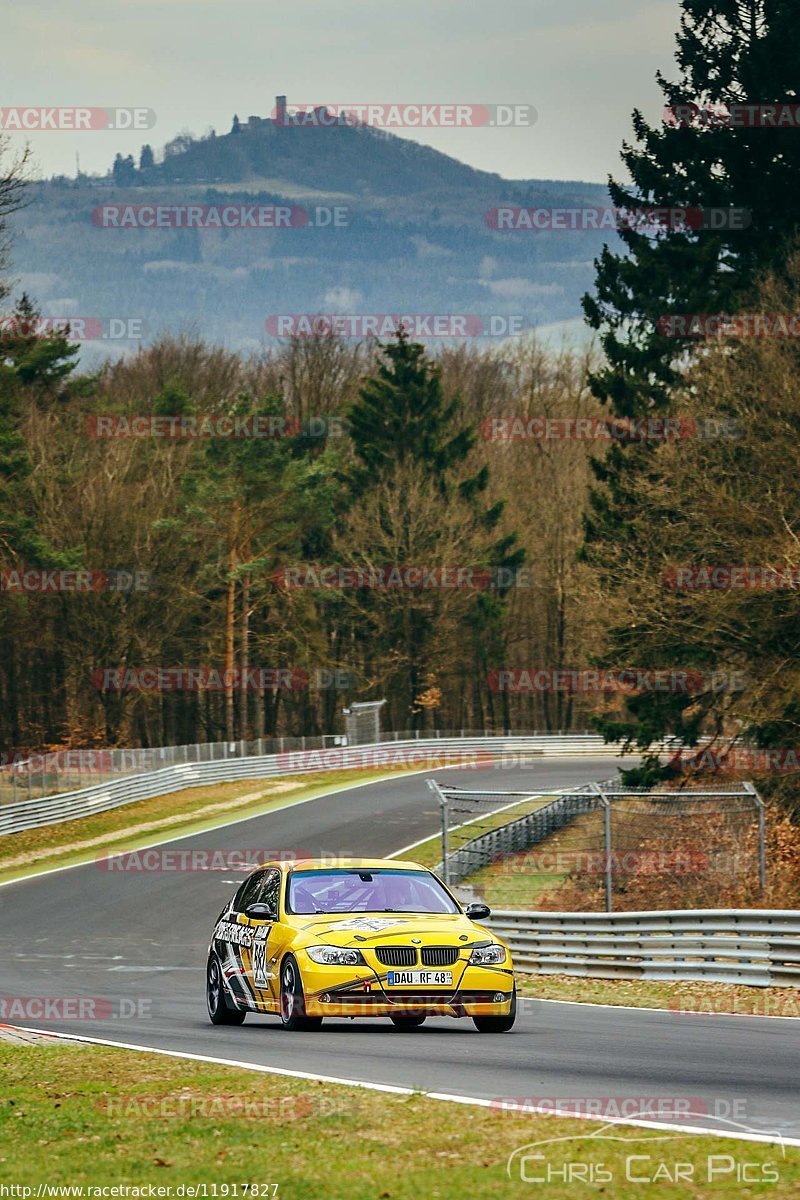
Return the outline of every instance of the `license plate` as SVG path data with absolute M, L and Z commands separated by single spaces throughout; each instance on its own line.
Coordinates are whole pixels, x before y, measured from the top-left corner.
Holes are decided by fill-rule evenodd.
M 431 986 L 452 986 L 452 972 L 417 970 L 413 971 L 388 971 L 388 986 L 420 985 Z

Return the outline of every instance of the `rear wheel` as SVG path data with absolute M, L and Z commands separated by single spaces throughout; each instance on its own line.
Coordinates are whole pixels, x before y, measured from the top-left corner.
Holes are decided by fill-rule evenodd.
M 406 1031 L 418 1028 L 423 1025 L 426 1019 L 425 1014 L 414 1014 L 405 1016 L 395 1015 L 389 1015 L 394 1026 L 399 1030 Z
M 280 1001 L 280 1015 L 283 1027 L 289 1031 L 318 1029 L 322 1024 L 323 1017 L 311 1017 L 307 1015 L 300 971 L 293 956 L 288 956 L 283 962 L 281 970 Z
M 225 993 L 220 965 L 216 954 L 212 953 L 209 957 L 207 967 L 207 986 L 206 991 L 209 1016 L 212 1024 L 217 1025 L 242 1025 L 247 1012 L 230 1007 Z
M 510 1031 L 515 1022 L 516 1014 L 516 987 L 514 987 L 509 1014 L 502 1016 L 479 1016 L 473 1017 L 473 1021 L 477 1030 L 482 1033 L 504 1033 Z

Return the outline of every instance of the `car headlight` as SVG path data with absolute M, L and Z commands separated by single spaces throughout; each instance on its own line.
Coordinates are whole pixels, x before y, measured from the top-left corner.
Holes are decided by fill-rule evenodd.
M 506 950 L 501 944 L 492 944 L 474 948 L 470 957 L 468 965 L 500 964 L 504 962 L 506 958 Z
M 306 952 L 312 961 L 319 964 L 349 966 L 362 965 L 365 961 L 360 951 L 356 949 L 342 948 L 330 945 L 306 947 Z

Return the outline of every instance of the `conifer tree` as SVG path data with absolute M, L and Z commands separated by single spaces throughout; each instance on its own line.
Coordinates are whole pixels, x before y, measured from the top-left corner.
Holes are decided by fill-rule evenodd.
M 356 503 L 372 489 L 396 479 L 401 487 L 405 469 L 423 468 L 434 483 L 443 506 L 460 505 L 474 540 L 474 562 L 469 565 L 496 569 L 495 584 L 476 593 L 468 618 L 476 678 L 485 682 L 487 671 L 502 662 L 505 599 L 517 568 L 524 562 L 525 554 L 515 533 L 498 533 L 505 506 L 504 502 L 486 503 L 484 497 L 490 480 L 486 463 L 472 471 L 469 460 L 476 441 L 475 431 L 460 421 L 460 397 L 446 398 L 439 368 L 428 359 L 422 344 L 411 342 L 401 326 L 394 341 L 381 346 L 383 358 L 375 375 L 365 383 L 349 413 L 349 428 L 356 460 L 346 477 L 351 501 Z M 411 671 L 411 711 L 417 716 L 416 697 L 425 682 L 424 644 L 428 633 L 428 620 L 422 614 L 410 622 L 410 642 L 419 642 L 420 658 Z
M 633 111 L 634 143 L 624 143 L 621 156 L 633 182 L 629 185 L 610 180 L 610 195 L 615 208 L 683 208 L 693 210 L 689 225 L 711 220 L 709 209 L 745 209 L 747 227 L 670 229 L 657 234 L 622 228 L 623 252 L 606 247 L 596 262 L 596 293 L 583 298 L 589 326 L 599 331 L 606 362 L 592 378 L 593 393 L 619 417 L 636 417 L 669 409 L 671 391 L 687 353 L 687 342 L 666 334 L 662 319 L 673 315 L 742 312 L 753 300 L 759 277 L 768 270 L 780 270 L 788 243 L 800 229 L 800 127 L 796 107 L 800 99 L 800 44 L 796 0 L 683 0 L 676 56 L 679 72 L 676 82 L 657 75 L 666 103 L 663 125 L 650 126 L 638 110 Z M 602 487 L 595 489 L 587 525 L 587 558 L 602 569 L 605 544 L 626 534 L 632 514 L 631 477 L 646 470 L 647 447 L 617 445 L 595 470 Z M 774 128 L 764 116 L 748 119 L 739 108 L 733 120 L 724 120 L 725 105 L 780 105 Z M 703 113 L 721 108 L 723 119 L 705 119 Z M 690 105 L 698 106 L 697 118 L 690 117 Z

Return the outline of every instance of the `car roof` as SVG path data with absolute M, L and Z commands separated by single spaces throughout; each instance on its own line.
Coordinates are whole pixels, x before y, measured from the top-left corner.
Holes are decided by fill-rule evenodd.
M 267 866 L 275 866 L 284 871 L 299 869 L 310 871 L 327 871 L 339 869 L 366 870 L 389 869 L 429 871 L 429 869 L 414 861 L 390 859 L 337 857 L 331 856 L 323 859 L 295 859 L 262 863 L 255 869 L 259 870 Z

